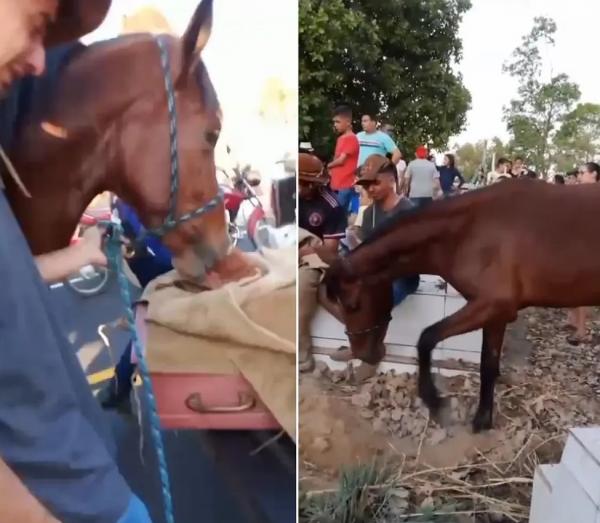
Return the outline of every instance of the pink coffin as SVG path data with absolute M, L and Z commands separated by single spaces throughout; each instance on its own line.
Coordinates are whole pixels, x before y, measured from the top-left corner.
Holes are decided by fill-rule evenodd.
M 249 382 L 240 374 L 172 373 L 151 372 L 151 378 L 157 402 L 158 412 L 163 428 L 168 429 L 252 430 L 260 430 L 281 429 L 280 425 L 260 399 Z M 136 310 L 136 324 L 141 341 L 145 344 L 146 336 L 146 305 L 140 303 Z

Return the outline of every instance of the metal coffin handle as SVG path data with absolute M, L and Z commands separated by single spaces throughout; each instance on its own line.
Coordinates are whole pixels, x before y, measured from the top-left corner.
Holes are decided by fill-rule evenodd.
M 209 413 L 232 413 L 243 412 L 252 409 L 256 403 L 256 399 L 252 394 L 245 392 L 238 393 L 238 397 L 239 401 L 238 405 L 224 406 L 217 406 L 209 407 L 204 405 L 200 393 L 196 392 L 186 398 L 185 403 L 186 407 L 191 410 L 202 414 Z

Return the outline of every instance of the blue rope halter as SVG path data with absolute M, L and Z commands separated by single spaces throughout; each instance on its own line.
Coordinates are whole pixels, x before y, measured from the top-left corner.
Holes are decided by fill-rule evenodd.
M 219 187 L 217 195 L 204 205 L 193 211 L 183 214 L 177 218 L 175 217 L 177 197 L 179 186 L 179 167 L 178 150 L 177 127 L 177 114 L 176 109 L 175 94 L 171 72 L 169 54 L 165 42 L 164 37 L 158 36 L 156 40 L 160 50 L 160 54 L 166 92 L 169 117 L 170 155 L 171 172 L 170 203 L 169 212 L 161 227 L 149 231 L 158 236 L 162 236 L 179 225 L 213 210 L 223 202 L 224 196 L 223 190 Z
M 107 256 L 117 275 L 121 297 L 125 305 L 128 325 L 139 369 L 144 385 L 152 438 L 157 455 L 166 523 L 174 523 L 173 504 L 169 476 L 156 401 L 148 367 L 136 327 L 128 280 L 123 269 L 123 260 L 121 252 L 121 240 L 123 229 L 120 221 L 114 218 L 108 231 Z M 160 36 L 155 38 L 159 48 L 167 98 L 169 117 L 170 156 L 171 177 L 169 213 L 160 227 L 146 231 L 142 234 L 151 234 L 162 236 L 188 220 L 198 217 L 215 209 L 222 203 L 224 196 L 222 189 L 204 205 L 195 210 L 176 217 L 176 207 L 179 184 L 179 169 L 177 131 L 177 117 L 174 88 L 173 84 L 168 50 L 164 38 Z

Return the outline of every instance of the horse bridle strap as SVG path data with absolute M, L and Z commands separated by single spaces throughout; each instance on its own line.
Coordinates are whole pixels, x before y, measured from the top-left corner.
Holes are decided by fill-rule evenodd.
M 162 225 L 148 232 L 161 237 L 179 225 L 216 209 L 224 200 L 224 190 L 219 186 L 217 195 L 204 205 L 193 211 L 185 213 L 176 218 L 176 207 L 179 184 L 179 166 L 177 130 L 177 114 L 175 98 L 175 91 L 171 71 L 171 67 L 168 49 L 165 40 L 165 36 L 155 36 L 159 49 L 167 99 L 167 104 L 169 116 L 170 158 L 171 181 L 170 188 L 170 199 L 169 212 Z
M 346 330 L 344 331 L 347 336 L 355 336 L 367 334 L 374 332 L 383 328 L 387 326 L 391 320 L 391 316 L 388 316 L 386 320 L 382 322 L 375 325 L 375 326 L 359 330 L 354 331 L 350 331 Z

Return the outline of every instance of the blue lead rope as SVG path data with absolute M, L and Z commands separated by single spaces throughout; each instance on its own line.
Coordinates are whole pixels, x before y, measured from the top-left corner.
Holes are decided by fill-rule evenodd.
M 107 257 L 118 279 L 121 297 L 126 311 L 128 325 L 131 335 L 133 348 L 138 361 L 138 365 L 143 382 L 147 404 L 152 438 L 157 454 L 166 523 L 174 523 L 173 507 L 170 484 L 156 401 L 145 356 L 142 350 L 136 327 L 129 289 L 129 283 L 123 269 L 123 260 L 121 252 L 121 240 L 123 229 L 120 221 L 114 215 L 107 233 Z M 162 225 L 154 229 L 144 231 L 141 237 L 136 238 L 135 245 L 140 245 L 147 234 L 152 234 L 159 237 L 163 236 L 181 224 L 215 210 L 223 203 L 224 197 L 223 189 L 219 188 L 217 194 L 204 205 L 192 211 L 176 216 L 177 197 L 179 188 L 179 173 L 176 102 L 168 50 L 165 37 L 159 36 L 155 38 L 159 49 L 161 66 L 163 72 L 169 118 L 170 164 L 171 171 L 169 212 Z
M 142 349 L 136 326 L 129 288 L 129 282 L 123 270 L 123 259 L 121 250 L 122 244 L 121 239 L 124 232 L 120 221 L 113 217 L 107 235 L 106 249 L 109 262 L 117 276 L 121 297 L 125 305 L 127 321 L 138 366 L 142 379 L 149 416 L 151 435 L 157 455 L 166 523 L 174 523 L 174 516 L 170 482 L 156 401 L 148 367 L 144 352 Z

